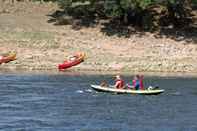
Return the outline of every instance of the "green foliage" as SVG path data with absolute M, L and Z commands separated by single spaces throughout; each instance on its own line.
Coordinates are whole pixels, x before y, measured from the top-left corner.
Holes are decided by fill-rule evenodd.
M 168 11 L 168 19 L 170 19 L 172 24 L 176 26 L 182 26 L 188 24 L 190 24 L 188 23 L 192 21 L 188 19 L 190 18 L 189 17 L 191 16 L 191 9 L 192 11 L 191 7 L 192 1 L 190 0 L 169 0 L 166 6 Z
M 155 6 L 158 5 L 162 6 L 162 8 L 165 7 L 167 13 L 165 15 L 169 16 L 165 18 L 174 19 L 172 20 L 176 21 L 171 23 L 176 24 L 177 20 L 179 21 L 183 19 L 188 16 L 189 13 L 188 6 L 190 6 L 191 2 L 192 1 L 194 4 L 197 3 L 197 0 L 61 0 L 57 0 L 57 1 L 62 8 L 69 14 L 77 14 L 77 16 L 81 16 L 85 15 L 92 16 L 90 15 L 99 16 L 101 15 L 110 18 L 114 18 L 114 19 L 118 18 L 125 23 L 130 23 L 134 22 L 139 25 L 143 27 L 145 24 L 146 28 L 148 24 L 148 26 L 154 25 L 150 23 L 153 22 L 152 10 L 149 9 Z
M 35 1 L 40 1 L 41 2 L 42 1 L 47 2 L 52 1 L 53 2 L 57 2 L 59 0 L 32 0 Z
M 104 10 L 105 11 L 101 11 L 107 16 L 114 17 L 118 17 L 122 16 L 131 9 L 134 10 L 142 10 L 147 8 L 145 7 L 147 7 L 155 2 L 155 0 L 58 0 L 59 5 L 65 9 L 66 10 L 68 10 L 72 8 L 74 10 L 77 8 L 83 8 L 87 10 L 87 8 L 92 11 L 97 12 L 102 10 L 96 10 L 98 9 L 97 7 L 99 6 L 103 8 L 100 8 Z M 87 4 L 84 4 L 85 3 Z
M 104 13 L 105 12 L 107 16 L 117 17 L 121 15 L 122 15 L 123 12 L 122 11 L 120 3 L 120 0 L 115 1 L 111 0 L 106 0 L 104 4 L 104 11 L 105 9 Z
M 72 0 L 57 0 L 57 2 L 58 2 L 60 7 L 63 8 L 68 9 L 66 8 L 70 8 L 72 4 Z
M 192 3 L 195 5 L 197 5 L 197 0 L 192 0 Z

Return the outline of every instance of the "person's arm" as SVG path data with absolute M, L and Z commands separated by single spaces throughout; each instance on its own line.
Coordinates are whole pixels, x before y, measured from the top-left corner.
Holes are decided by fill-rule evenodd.
M 130 89 L 134 88 L 134 86 L 129 84 L 128 82 L 126 85 L 126 87 Z
M 115 85 L 114 85 L 116 89 L 119 85 L 120 83 L 120 81 L 116 81 Z
M 135 87 L 136 85 L 136 80 L 133 80 L 132 82 L 132 86 Z

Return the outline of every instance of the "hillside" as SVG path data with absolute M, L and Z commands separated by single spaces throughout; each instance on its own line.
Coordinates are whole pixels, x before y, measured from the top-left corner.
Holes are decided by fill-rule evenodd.
M 75 29 L 70 25 L 56 25 L 50 20 L 52 19 L 50 15 L 54 13 L 58 8 L 56 4 L 50 3 L 46 4 L 32 3 L 26 3 L 20 2 L 13 5 L 8 3 L 4 5 L 0 4 L 0 50 L 2 53 L 15 50 L 17 53 L 17 60 L 9 63 L 1 65 L 1 69 L 26 70 L 56 70 L 57 64 L 62 62 L 67 55 L 75 52 L 82 51 L 86 53 L 87 57 L 84 63 L 72 69 L 87 70 L 103 70 L 101 71 L 110 70 L 134 71 L 177 72 L 197 72 L 197 26 L 193 24 L 192 28 L 182 31 L 178 31 L 170 30 L 152 33 L 148 32 L 133 31 L 129 36 L 130 37 L 119 36 L 115 34 L 109 35 L 103 31 L 104 26 L 103 24 L 99 24 L 93 27 L 83 27 L 79 29 Z

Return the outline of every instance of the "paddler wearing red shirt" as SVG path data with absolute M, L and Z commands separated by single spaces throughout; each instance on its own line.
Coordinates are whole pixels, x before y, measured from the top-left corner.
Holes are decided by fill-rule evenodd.
M 116 75 L 115 84 L 115 88 L 119 89 L 123 89 L 125 85 L 124 82 L 124 81 L 121 77 L 120 75 Z

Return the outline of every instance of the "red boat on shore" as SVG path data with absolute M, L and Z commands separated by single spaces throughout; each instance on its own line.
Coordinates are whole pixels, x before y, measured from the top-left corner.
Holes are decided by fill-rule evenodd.
M 11 61 L 16 60 L 16 53 L 10 53 L 6 55 L 0 55 L 0 64 L 5 63 L 7 63 Z
M 73 55 L 68 58 L 68 60 L 64 61 L 64 63 L 58 65 L 58 69 L 61 71 L 65 71 L 64 70 L 73 66 L 75 66 L 79 64 L 84 61 L 85 55 L 85 53 L 78 53 L 74 55 Z

